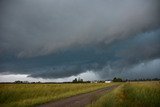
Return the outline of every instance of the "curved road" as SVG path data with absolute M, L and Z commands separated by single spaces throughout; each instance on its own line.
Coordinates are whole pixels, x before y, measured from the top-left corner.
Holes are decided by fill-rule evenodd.
M 107 92 L 112 90 L 118 87 L 120 85 L 114 85 L 112 86 L 111 86 L 101 89 L 87 93 L 83 94 L 76 95 L 71 97 L 60 100 L 54 102 L 50 102 L 39 106 L 37 107 L 84 107 L 89 104 L 90 104 L 96 100 L 101 96 Z

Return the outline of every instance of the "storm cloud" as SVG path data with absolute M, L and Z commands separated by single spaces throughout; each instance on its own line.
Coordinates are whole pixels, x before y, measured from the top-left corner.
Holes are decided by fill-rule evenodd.
M 160 77 L 159 68 L 150 66 L 147 64 L 152 62 L 153 65 L 159 65 L 160 53 L 160 12 L 159 14 L 160 4 L 159 0 L 120 0 L 122 1 L 114 0 L 72 0 L 34 0 L 36 1 L 26 0 L 22 1 L 20 0 L 10 1 L 2 0 L 0 4 L 0 73 L 27 74 L 32 77 L 53 78 L 62 78 L 80 74 L 89 70 L 97 73 L 102 79 L 111 78 L 116 76 L 136 78 L 136 75 L 128 76 L 131 73 L 137 73 L 144 74 L 147 72 L 147 76 L 142 76 L 142 78 L 149 78 Z M 151 70 L 148 71 L 139 67 L 143 62 Z M 154 75 L 149 76 L 150 72 Z

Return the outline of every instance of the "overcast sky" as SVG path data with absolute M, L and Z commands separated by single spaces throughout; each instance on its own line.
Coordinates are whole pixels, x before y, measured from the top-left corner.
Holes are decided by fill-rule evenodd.
M 39 79 L 43 81 L 67 81 L 79 76 L 86 80 L 105 79 L 111 79 L 114 77 L 119 77 L 127 79 L 150 78 L 160 78 L 160 4 L 160 0 L 1 0 L 0 3 L 0 77 L 1 77 L 0 81 L 12 81 L 24 78 L 30 80 L 37 80 Z M 13 76 L 15 79 L 7 78 Z

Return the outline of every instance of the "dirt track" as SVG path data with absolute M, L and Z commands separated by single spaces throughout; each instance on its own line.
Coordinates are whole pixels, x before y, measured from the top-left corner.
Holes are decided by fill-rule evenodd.
M 87 93 L 74 96 L 67 98 L 54 102 L 47 103 L 39 106 L 37 107 L 84 107 L 89 104 L 95 101 L 96 100 L 102 95 L 109 91 L 110 91 L 115 88 L 119 86 L 117 85 L 113 85 L 115 86 L 112 86 L 101 89 L 91 92 Z

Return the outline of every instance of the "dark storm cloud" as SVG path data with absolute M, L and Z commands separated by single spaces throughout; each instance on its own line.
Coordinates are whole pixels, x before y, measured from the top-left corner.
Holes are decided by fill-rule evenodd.
M 100 76 L 105 79 L 108 78 L 114 78 L 112 77 L 119 75 L 117 76 L 125 77 L 131 73 L 133 77 L 132 78 L 138 77 L 134 75 L 133 69 L 134 70 L 140 68 L 142 63 L 147 63 L 145 67 L 146 69 L 146 67 L 150 68 L 150 73 L 148 69 L 148 73 L 145 69 L 138 69 L 139 73 L 143 74 L 147 72 L 148 74 L 153 73 L 151 77 L 159 77 L 159 69 L 158 67 L 154 67 L 155 63 L 157 65 L 160 63 L 158 59 L 160 58 L 160 29 L 149 32 L 146 32 L 135 36 L 133 37 L 114 42 L 108 46 L 109 45 L 103 45 L 103 47 L 99 44 L 90 45 L 79 47 L 76 46 L 62 51 L 59 51 L 55 53 L 49 55 L 36 57 L 26 58 L 17 58 L 14 56 L 10 56 L 5 55 L 2 59 L 0 69 L 1 67 L 1 72 L 5 72 L 7 71 L 10 73 L 20 73 L 31 74 L 29 75 L 33 77 L 54 78 L 59 78 L 66 77 L 79 74 L 88 70 L 91 70 L 95 72 L 99 73 Z M 146 76 L 141 75 L 142 78 L 148 77 Z M 153 66 L 149 66 L 150 62 Z M 136 74 L 138 74 L 137 70 L 135 70 Z M 156 63 L 154 60 L 156 60 L 157 59 Z M 151 62 L 154 62 L 153 65 Z
M 111 75 L 107 77 L 112 77 L 112 78 L 117 75 L 121 77 L 130 78 L 134 79 L 137 78 L 144 78 L 151 77 L 151 78 L 155 77 L 160 78 L 159 66 L 160 62 L 159 57 L 160 59 L 160 29 L 157 30 L 143 33 L 136 36 L 132 38 L 130 38 L 126 40 L 121 41 L 118 43 L 113 44 L 112 49 L 116 50 L 115 51 L 112 57 L 117 57 L 117 59 L 108 63 L 108 65 L 103 68 L 100 73 L 102 77 L 107 78 L 104 76 L 109 75 Z M 144 65 L 146 66 L 141 66 Z
M 67 48 L 72 45 L 77 44 L 83 45 L 84 44 L 95 43 L 103 41 L 107 44 L 117 39 L 131 35 L 132 36 L 137 33 L 146 30 L 159 26 L 159 11 L 158 0 L 124 0 L 120 1 L 106 0 L 107 1 L 102 0 L 98 1 L 94 0 L 91 1 L 87 0 L 68 0 L 70 1 L 62 0 L 46 0 L 48 1 L 40 0 L 36 1 L 26 0 L 24 1 L 18 0 L 15 1 L 3 1 L 1 8 L 1 16 L 0 20 L 1 24 L 1 33 L 0 31 L 1 39 L 1 51 L 8 52 L 14 52 L 14 54 L 20 57 L 29 57 L 48 54 L 60 49 Z
M 56 0 L 37 0 L 33 1 L 29 0 L 20 1 L 22 0 L 8 1 L 2 0 L 0 4 L 0 59 L 1 57 L 0 66 L 0 72 L 18 73 L 22 74 L 24 73 L 34 77 L 53 78 L 57 78 L 66 77 L 79 74 L 88 70 L 92 70 L 99 73 L 102 77 L 111 77 L 120 74 L 126 74 L 123 72 L 130 72 L 132 67 L 142 63 L 147 63 L 160 57 L 160 23 L 159 16 L 160 4 L 159 0 L 123 0 L 119 1 L 107 0 Z
M 148 62 L 144 63 L 143 62 L 139 64 L 135 65 L 131 68 L 127 71 L 129 72 L 122 72 L 118 74 L 119 76 L 124 78 L 131 79 L 135 79 L 150 78 L 160 78 L 160 59 L 154 59 L 156 60 L 152 60 Z

